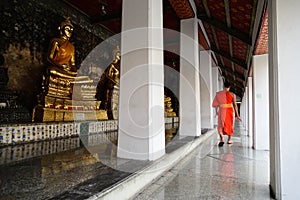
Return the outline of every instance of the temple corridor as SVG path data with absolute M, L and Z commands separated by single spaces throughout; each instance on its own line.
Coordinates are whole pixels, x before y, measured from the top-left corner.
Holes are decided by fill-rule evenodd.
M 299 200 L 300 158 L 298 118 L 300 111 L 300 101 L 299 82 L 300 69 L 299 65 L 300 27 L 297 22 L 300 18 L 300 0 L 294 0 L 126 0 L 85 0 L 14 0 L 0 2 L 0 151 L 0 200 L 22 199 L 103 199 L 108 200 L 147 199 L 256 199 Z M 217 130 L 231 135 L 235 129 L 232 146 L 222 141 L 219 146 Z
M 239 122 L 235 127 L 235 134 L 233 138 L 233 144 L 229 145 L 225 144 L 222 148 L 217 146 L 218 138 L 216 133 L 197 147 L 190 155 L 169 171 L 165 172 L 162 176 L 133 199 L 135 200 L 168 200 L 180 199 L 223 200 L 241 199 L 254 200 L 263 200 L 270 199 L 269 184 L 269 151 L 260 151 L 252 149 L 250 145 L 252 138 L 247 136 L 247 132 L 243 129 Z

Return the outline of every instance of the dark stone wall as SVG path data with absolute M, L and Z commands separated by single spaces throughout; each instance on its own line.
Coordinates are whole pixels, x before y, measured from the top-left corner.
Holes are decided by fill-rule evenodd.
M 76 57 L 76 64 L 79 68 L 81 63 L 93 48 L 112 34 L 98 25 L 91 24 L 86 16 L 79 12 L 69 5 L 60 0 L 9 0 L 0 2 L 0 24 L 1 28 L 0 37 L 0 53 L 4 56 L 5 60 L 4 66 L 8 69 L 9 80 L 8 85 L 9 89 L 20 94 L 19 102 L 31 111 L 37 102 L 36 95 L 40 93 L 42 77 L 42 73 L 47 66 L 46 55 L 51 38 L 59 36 L 58 26 L 69 15 L 74 26 L 74 31 L 71 40 L 75 47 Z M 110 56 L 111 49 L 110 47 L 107 52 Z

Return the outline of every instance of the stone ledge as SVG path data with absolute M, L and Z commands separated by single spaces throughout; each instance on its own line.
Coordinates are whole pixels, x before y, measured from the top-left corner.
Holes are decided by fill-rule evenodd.
M 192 152 L 196 147 L 216 133 L 216 129 L 213 129 L 197 138 L 174 151 L 168 154 L 166 154 L 161 158 L 155 161 L 147 167 L 139 171 L 107 189 L 89 198 L 89 200 L 95 200 L 102 199 L 109 200 L 118 199 L 122 196 L 122 199 L 129 199 L 136 195 L 140 191 L 151 183 L 165 172 L 173 167 L 180 161 Z

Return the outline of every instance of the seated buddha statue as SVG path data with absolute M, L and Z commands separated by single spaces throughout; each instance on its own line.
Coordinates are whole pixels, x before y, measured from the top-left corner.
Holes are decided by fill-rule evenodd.
M 55 73 L 55 72 L 64 74 L 65 75 L 73 77 L 77 75 L 77 69 L 75 65 L 75 48 L 71 42 L 69 40 L 72 35 L 73 29 L 74 28 L 69 18 L 66 19 L 66 20 L 62 22 L 58 28 L 60 32 L 60 38 L 53 38 L 50 43 L 47 59 L 53 66 L 50 67 L 50 69 L 51 73 Z
M 74 26 L 72 24 L 69 18 L 68 18 L 60 24 L 58 28 L 60 34 L 60 38 L 53 38 L 50 43 L 47 56 L 48 65 L 43 76 L 42 91 L 38 96 L 38 105 L 35 106 L 33 113 L 33 121 L 37 122 L 52 121 L 74 121 L 73 110 L 85 110 L 87 114 L 85 119 L 91 118 L 87 111 L 95 109 L 99 110 L 99 106 L 100 102 L 95 99 L 96 86 L 94 86 L 94 80 L 89 78 L 89 76 L 77 76 L 77 68 L 75 64 L 75 47 L 69 40 L 72 35 Z M 99 118 L 107 118 L 106 113 L 99 111 L 97 113 L 97 117 L 99 113 Z
M 72 92 L 72 85 L 76 80 L 76 82 L 82 80 L 89 79 L 85 76 L 77 77 L 77 68 L 75 64 L 75 48 L 73 44 L 69 40 L 72 35 L 73 29 L 74 27 L 71 22 L 69 18 L 62 22 L 58 28 L 60 32 L 60 38 L 53 38 L 50 43 L 48 52 L 47 56 L 47 60 L 50 64 L 47 69 L 44 77 L 44 81 L 43 87 L 47 94 L 63 97 L 70 97 Z

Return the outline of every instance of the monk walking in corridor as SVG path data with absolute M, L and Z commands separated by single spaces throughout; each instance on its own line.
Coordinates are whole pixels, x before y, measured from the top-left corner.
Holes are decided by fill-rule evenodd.
M 220 146 L 220 147 L 224 145 L 224 135 L 228 135 L 228 139 L 227 142 L 228 144 L 232 144 L 231 138 L 233 134 L 233 128 L 234 116 L 233 109 L 235 112 L 235 118 L 239 121 L 241 121 L 241 119 L 238 112 L 238 108 L 236 102 L 236 95 L 229 91 L 230 89 L 230 83 L 226 81 L 224 83 L 224 89 L 221 91 L 217 92 L 214 98 L 212 105 L 215 108 L 218 115 L 218 130 L 220 138 L 220 141 L 218 145 Z

